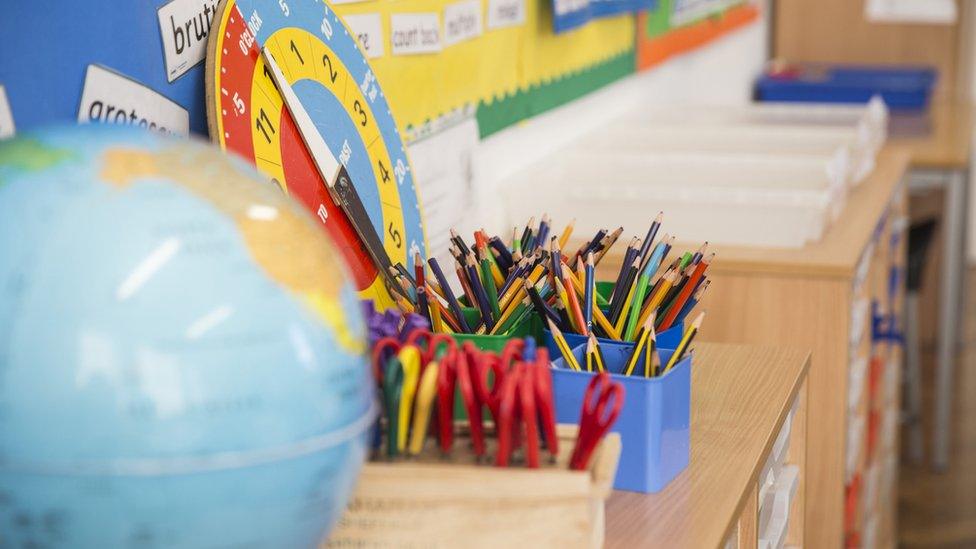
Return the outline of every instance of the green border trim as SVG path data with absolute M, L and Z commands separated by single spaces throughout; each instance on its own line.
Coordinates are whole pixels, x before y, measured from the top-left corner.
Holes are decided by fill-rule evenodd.
M 521 121 L 565 104 L 635 72 L 636 68 L 636 55 L 634 47 L 622 53 L 577 72 L 552 80 L 534 85 L 493 101 L 479 101 L 476 114 L 481 139 Z

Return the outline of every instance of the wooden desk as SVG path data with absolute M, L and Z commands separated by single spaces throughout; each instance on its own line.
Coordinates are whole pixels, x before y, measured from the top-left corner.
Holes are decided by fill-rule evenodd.
M 627 492 L 614 492 L 607 505 L 606 547 L 634 547 L 699 548 L 718 547 L 731 535 L 739 534 L 739 547 L 756 547 L 757 500 L 759 473 L 794 402 L 800 402 L 792 422 L 789 460 L 801 466 L 800 486 L 794 498 L 794 512 L 790 525 L 790 544 L 801 543 L 803 528 L 802 512 L 804 437 L 806 413 L 803 401 L 810 358 L 809 353 L 784 348 L 714 344 L 699 344 L 692 373 L 691 456 L 689 467 L 659 494 L 646 495 Z
M 809 423 L 807 464 L 806 523 L 816 526 L 805 531 L 804 547 L 837 547 L 843 543 L 845 534 L 844 501 L 849 493 L 855 499 L 873 497 L 874 501 L 861 505 L 847 531 L 857 533 L 874 524 L 880 540 L 893 540 L 895 522 L 893 500 L 882 489 L 860 495 L 855 480 L 875 471 L 897 469 L 897 430 L 868 458 L 868 424 L 898 417 L 899 393 L 872 400 L 865 382 L 852 406 L 848 398 L 851 380 L 864 379 L 865 362 L 875 358 L 883 364 L 898 364 L 897 350 L 871 343 L 871 300 L 877 300 L 883 312 L 901 312 L 901 291 L 892 300 L 888 295 L 888 276 L 891 265 L 904 265 L 906 235 L 892 243 L 892 233 L 904 230 L 905 186 L 901 183 L 909 162 L 907 151 L 887 146 L 879 155 L 875 172 L 850 194 L 846 208 L 820 241 L 796 250 L 713 245 L 717 255 L 708 274 L 713 281 L 700 307 L 709 312 L 700 336 L 703 341 L 716 342 L 784 345 L 812 351 L 808 398 L 817 418 Z M 600 262 L 601 279 L 612 278 L 619 268 L 623 246 Z M 898 365 L 892 371 L 896 387 L 901 375 Z M 849 460 L 853 463 L 850 478 L 846 478 Z

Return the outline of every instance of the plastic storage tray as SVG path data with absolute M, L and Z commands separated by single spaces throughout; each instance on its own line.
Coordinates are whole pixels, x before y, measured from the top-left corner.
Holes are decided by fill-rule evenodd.
M 626 114 L 620 121 L 625 125 L 637 123 L 643 126 L 652 125 L 662 125 L 682 127 L 708 127 L 725 126 L 748 127 L 785 127 L 798 132 L 815 128 L 855 130 L 860 143 L 877 150 L 884 144 L 888 131 L 889 112 L 881 97 L 874 97 L 866 105 L 817 103 L 771 102 L 762 102 L 730 106 L 708 105 L 693 105 L 643 108 Z
M 653 378 L 618 375 L 633 345 L 618 345 L 604 347 L 604 356 L 615 380 L 621 382 L 625 389 L 624 405 L 612 431 L 620 434 L 623 447 L 614 483 L 615 489 L 647 493 L 659 492 L 688 465 L 690 449 L 691 356 L 685 357 L 665 375 Z M 560 357 L 554 362 L 553 383 L 558 423 L 578 423 L 585 390 L 594 374 L 570 370 Z M 672 350 L 660 349 L 660 357 L 663 363 L 670 358 Z M 578 360 L 582 360 L 584 347 L 580 346 L 573 350 Z
M 937 79 L 937 71 L 928 67 L 915 67 L 797 64 L 782 70 L 771 71 L 759 78 L 756 87 L 756 97 L 763 101 L 779 101 L 833 103 L 867 103 L 873 96 L 880 95 L 891 110 L 924 110 L 928 105 L 932 89 Z
M 842 210 L 847 191 L 845 174 L 831 172 L 828 164 L 800 157 L 780 158 L 769 156 L 715 157 L 708 154 L 595 154 L 572 150 L 565 150 L 508 180 L 505 206 L 511 220 L 526 219 L 537 213 L 534 204 L 546 203 L 548 212 L 559 218 L 577 218 L 576 231 L 593 234 L 607 218 L 624 227 L 646 227 L 658 211 L 667 211 L 668 231 L 687 241 L 708 241 L 732 244 L 777 247 L 798 247 L 820 238 L 829 224 Z

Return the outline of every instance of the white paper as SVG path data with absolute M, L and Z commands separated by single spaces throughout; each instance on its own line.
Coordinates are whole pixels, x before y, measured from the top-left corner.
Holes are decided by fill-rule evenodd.
M 394 55 L 422 54 L 439 52 L 442 48 L 440 32 L 440 22 L 438 13 L 433 12 L 426 13 L 404 13 L 391 15 L 391 48 Z
M 0 84 L 0 139 L 8 138 L 14 136 L 15 132 L 15 126 L 10 106 L 6 94 L 4 86 Z
M 482 13 L 481 0 L 465 0 L 448 5 L 444 8 L 444 43 L 447 46 L 478 37 L 483 33 L 482 24 Z
M 465 218 L 474 219 L 471 212 L 474 197 L 471 161 L 473 152 L 477 147 L 480 140 L 473 107 L 464 111 L 459 111 L 450 118 L 450 124 L 442 126 L 407 146 L 425 220 L 429 255 L 436 258 L 444 270 L 453 269 L 454 261 L 449 252 L 450 243 L 449 232 L 450 228 L 466 229 Z
M 487 29 L 497 29 L 524 24 L 525 20 L 525 9 L 524 0 L 488 0 Z
M 868 0 L 865 5 L 865 16 L 868 21 L 879 23 L 903 23 L 936 24 L 952 25 L 957 21 L 957 7 L 954 0 Z
M 88 65 L 85 81 L 78 113 L 78 123 L 99 122 L 132 125 L 178 135 L 187 135 L 189 131 L 189 116 L 187 110 L 155 91 L 132 79 L 98 65 Z
M 384 38 L 382 30 L 382 22 L 380 14 L 376 13 L 368 14 L 348 15 L 343 18 L 361 45 L 367 57 L 372 58 L 380 57 L 384 55 Z
M 583 10 L 588 8 L 590 2 L 587 0 L 556 0 L 554 7 L 556 15 L 559 16 Z
M 195 65 L 205 59 L 207 39 L 218 2 L 217 0 L 173 0 L 157 10 L 168 81 L 171 82 L 178 78 Z

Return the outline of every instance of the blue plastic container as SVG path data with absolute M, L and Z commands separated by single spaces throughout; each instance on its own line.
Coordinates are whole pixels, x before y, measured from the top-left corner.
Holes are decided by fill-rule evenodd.
M 653 378 L 619 375 L 634 344 L 615 343 L 603 347 L 604 357 L 614 380 L 623 383 L 625 390 L 624 406 L 611 431 L 621 434 L 622 450 L 614 483 L 614 489 L 646 493 L 658 493 L 688 465 L 690 449 L 691 356 L 685 357 L 664 376 Z M 578 424 L 585 390 L 594 374 L 571 370 L 561 357 L 554 362 L 553 381 L 557 422 Z M 670 359 L 673 350 L 659 349 L 662 365 Z M 579 346 L 572 351 L 581 362 L 585 347 Z M 642 360 L 637 366 L 637 371 L 642 371 Z
M 937 70 L 927 67 L 902 67 L 802 64 L 798 64 L 785 71 L 767 72 L 757 81 L 756 96 L 759 101 L 838 103 L 867 103 L 874 95 L 880 95 L 891 110 L 916 111 L 926 109 L 937 77 Z
M 683 323 L 678 323 L 671 328 L 656 334 L 657 347 L 661 349 L 675 349 L 679 344 L 684 331 Z M 561 354 L 552 336 L 552 332 L 545 328 L 542 332 L 544 342 L 552 359 L 559 358 Z M 571 349 L 580 346 L 585 346 L 588 337 L 579 334 L 563 332 L 563 335 Z M 606 346 L 632 345 L 632 343 L 625 343 L 611 339 L 598 337 L 597 340 L 602 349 L 606 352 Z

